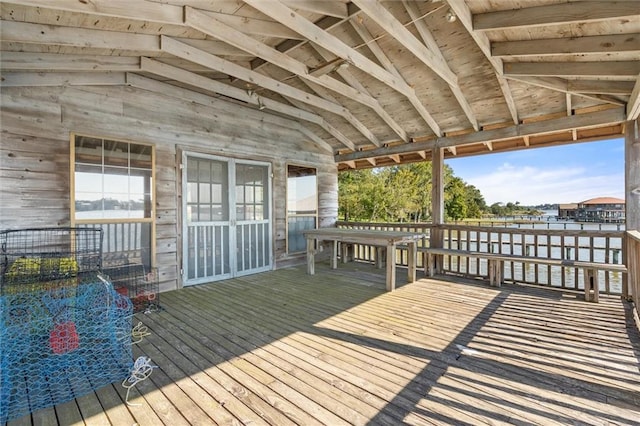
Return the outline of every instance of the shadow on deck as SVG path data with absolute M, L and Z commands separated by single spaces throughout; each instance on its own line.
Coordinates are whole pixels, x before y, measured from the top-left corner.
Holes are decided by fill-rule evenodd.
M 135 317 L 149 328 L 151 335 L 133 349 L 136 355 L 148 355 L 159 368 L 132 392 L 132 403 L 140 405 L 127 407 L 123 402 L 125 393 L 119 384 L 102 388 L 94 394 L 33 414 L 33 422 L 53 418 L 62 425 L 74 422 L 155 425 L 256 423 L 260 424 L 472 424 L 495 423 L 540 424 L 557 423 L 600 424 L 604 423 L 633 424 L 640 416 L 640 341 L 627 304 L 614 297 L 604 297 L 599 304 L 583 302 L 581 294 L 529 287 L 507 286 L 498 289 L 473 281 L 421 279 L 416 283 L 400 285 L 394 293 L 384 292 L 384 274 L 368 265 L 353 263 L 332 270 L 320 263 L 314 276 L 307 276 L 303 268 L 291 268 L 163 293 L 161 312 Z M 404 282 L 406 271 L 399 270 L 398 283 Z

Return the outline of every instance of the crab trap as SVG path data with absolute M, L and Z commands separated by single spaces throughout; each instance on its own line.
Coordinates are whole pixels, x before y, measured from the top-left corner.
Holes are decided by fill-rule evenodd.
M 116 292 L 125 296 L 129 297 L 133 305 L 133 313 L 145 312 L 144 313 L 154 312 L 160 309 L 159 300 L 159 290 L 158 273 L 157 268 L 152 268 L 148 272 L 142 264 L 122 264 L 124 265 L 106 267 L 103 271 L 112 283 Z
M 133 306 L 130 300 L 116 291 L 111 282 L 101 274 L 102 231 L 98 229 L 57 228 L 0 231 L 0 424 L 40 409 L 59 404 L 89 393 L 105 385 L 122 380 L 128 376 L 132 368 L 131 323 Z

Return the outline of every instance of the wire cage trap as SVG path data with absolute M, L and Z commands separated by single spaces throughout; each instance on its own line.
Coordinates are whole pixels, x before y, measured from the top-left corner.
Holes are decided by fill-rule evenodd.
M 39 409 L 59 404 L 89 393 L 96 389 L 127 377 L 133 365 L 131 343 L 132 302 L 116 291 L 111 283 L 100 274 L 101 262 L 102 231 L 98 229 L 56 228 L 0 231 L 0 424 Z

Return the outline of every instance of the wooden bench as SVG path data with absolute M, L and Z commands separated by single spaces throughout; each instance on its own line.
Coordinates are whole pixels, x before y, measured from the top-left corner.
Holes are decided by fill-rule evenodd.
M 472 251 L 441 248 L 419 247 L 418 251 L 424 253 L 425 274 L 431 277 L 435 275 L 435 256 L 440 255 L 445 255 L 476 258 L 487 259 L 488 265 L 489 281 L 490 285 L 499 287 L 503 280 L 502 276 L 504 267 L 504 262 L 513 262 L 543 264 L 553 266 L 579 268 L 583 269 L 584 273 L 584 286 L 585 300 L 595 302 L 599 302 L 599 287 L 598 270 L 626 273 L 627 269 L 625 265 L 560 259 L 525 256 L 491 253 Z

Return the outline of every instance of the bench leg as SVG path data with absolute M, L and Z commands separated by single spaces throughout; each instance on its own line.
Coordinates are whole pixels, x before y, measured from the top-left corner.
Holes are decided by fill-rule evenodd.
M 492 259 L 488 259 L 488 263 L 489 281 L 490 286 L 500 287 L 502 283 L 502 278 L 503 262 L 499 260 Z
M 374 249 L 376 249 L 376 255 L 375 264 L 376 268 L 381 269 L 384 267 L 387 261 L 387 254 L 386 252 L 387 248 L 385 247 L 378 246 Z
M 585 300 L 597 303 L 599 302 L 599 283 L 597 270 L 589 268 L 584 268 L 584 284 Z
M 434 277 L 435 273 L 435 255 L 429 253 L 425 253 L 425 259 L 426 257 L 425 264 L 425 273 L 426 271 L 428 277 Z

